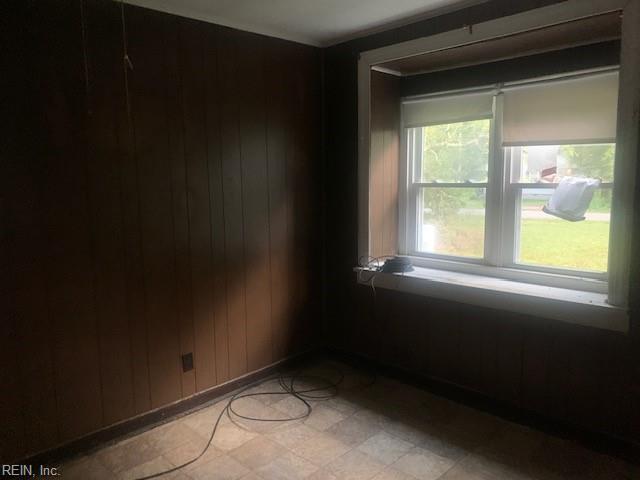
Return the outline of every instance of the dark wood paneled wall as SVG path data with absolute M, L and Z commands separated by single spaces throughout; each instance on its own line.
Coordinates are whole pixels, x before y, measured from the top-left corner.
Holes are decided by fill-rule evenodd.
M 398 253 L 398 202 L 400 139 L 400 77 L 379 72 L 371 71 L 371 138 L 370 155 L 371 159 L 370 174 L 370 212 L 371 256 L 376 257 L 394 255 Z
M 354 287 L 354 314 L 348 322 L 344 319 L 332 340 L 335 347 L 364 356 L 379 362 L 478 392 L 505 404 L 597 431 L 637 440 L 640 420 L 637 410 L 640 400 L 633 353 L 634 343 L 631 337 L 613 332 L 578 326 L 528 315 L 523 315 L 443 301 L 376 288 L 375 296 L 369 286 Z
M 352 269 L 357 263 L 357 59 L 360 52 L 457 28 L 548 4 L 554 1 L 521 1 L 492 0 L 483 4 L 403 27 L 347 42 L 325 50 L 325 96 L 326 178 L 327 210 L 332 213 L 326 224 L 327 258 L 331 259 L 328 277 L 325 334 L 327 343 L 427 376 L 453 383 L 527 410 L 596 430 L 640 441 L 640 304 L 640 271 L 634 267 L 631 286 L 631 332 L 627 335 L 557 322 L 526 315 L 519 315 L 377 289 L 375 298 L 366 286 L 358 286 Z M 477 80 L 466 69 L 463 75 L 447 72 L 402 81 L 404 93 L 460 87 Z M 546 66 L 562 71 L 566 65 L 587 65 L 592 61 L 596 63 L 611 53 L 610 47 L 599 47 L 592 58 L 586 48 L 579 49 L 580 58 L 552 55 L 556 59 Z M 632 265 L 640 265 L 640 209 L 636 200 Z M 490 69 L 484 69 L 484 74 L 495 75 Z M 540 72 L 540 64 L 533 69 Z
M 3 103 L 2 182 L 2 272 L 9 271 L 3 325 L 0 414 L 0 460 L 14 460 L 207 389 L 310 347 L 316 339 L 318 277 L 322 230 L 320 223 L 320 50 L 134 7 L 124 6 L 128 47 L 133 69 L 123 69 L 123 41 L 120 4 L 107 0 L 10 2 L 3 11 L 3 73 Z M 182 372 L 181 354 L 193 352 L 195 369 Z

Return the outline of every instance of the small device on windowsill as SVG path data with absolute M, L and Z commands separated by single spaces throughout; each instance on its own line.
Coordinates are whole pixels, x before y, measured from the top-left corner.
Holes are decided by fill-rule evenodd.
M 407 257 L 402 257 L 396 256 L 386 260 L 380 269 L 381 272 L 390 273 L 398 273 L 409 272 L 414 270 L 411 260 Z

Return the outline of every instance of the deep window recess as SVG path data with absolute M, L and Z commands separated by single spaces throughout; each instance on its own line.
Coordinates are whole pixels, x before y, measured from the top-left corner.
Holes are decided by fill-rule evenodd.
M 535 283 L 606 292 L 610 233 L 611 197 L 614 170 L 618 77 L 616 69 L 494 86 L 480 90 L 403 99 L 403 157 L 407 163 L 401 186 L 405 199 L 402 213 L 405 217 L 401 253 L 415 257 L 415 264 L 475 273 L 482 272 Z M 548 213 L 549 201 L 563 179 L 597 185 L 583 221 L 571 221 Z

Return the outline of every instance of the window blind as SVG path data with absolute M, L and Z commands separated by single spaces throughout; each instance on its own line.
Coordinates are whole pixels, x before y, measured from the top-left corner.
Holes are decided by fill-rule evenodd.
M 483 93 L 462 94 L 454 97 L 439 97 L 420 100 L 410 100 L 403 103 L 403 116 L 404 126 L 409 128 L 466 121 L 493 117 L 493 92 L 485 92 Z
M 552 145 L 600 143 L 615 143 L 618 88 L 618 72 L 608 72 L 570 79 L 512 87 L 504 89 L 503 130 L 503 146 Z

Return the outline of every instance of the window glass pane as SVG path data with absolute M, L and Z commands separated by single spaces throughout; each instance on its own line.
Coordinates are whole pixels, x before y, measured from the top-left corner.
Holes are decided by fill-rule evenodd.
M 490 128 L 490 119 L 478 120 L 422 127 L 423 141 L 423 155 L 421 169 L 418 177 L 423 182 L 487 182 Z
M 603 182 L 612 182 L 615 151 L 615 144 L 598 144 L 596 145 L 567 145 L 512 147 L 512 166 L 513 178 L 515 182 L 531 183 L 540 182 L 558 183 L 563 176 L 579 176 L 599 179 Z
M 420 213 L 417 228 L 417 250 L 422 252 L 469 257 L 483 257 L 484 251 L 485 199 L 486 188 L 423 188 L 419 199 Z
M 548 201 L 554 189 L 528 189 L 524 188 L 521 196 L 519 251 L 518 262 L 535 265 L 604 272 L 607 268 L 611 203 L 611 189 L 598 189 L 595 193 L 589 208 L 585 215 L 586 221 L 570 222 L 545 213 L 541 209 Z

